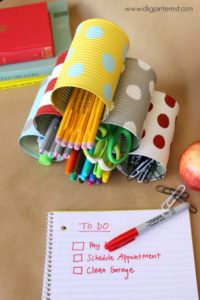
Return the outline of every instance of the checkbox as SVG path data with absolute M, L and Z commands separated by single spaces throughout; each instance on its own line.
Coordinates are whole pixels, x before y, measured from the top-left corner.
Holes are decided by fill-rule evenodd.
M 79 251 L 83 251 L 84 249 L 84 247 L 85 243 L 83 242 L 73 242 L 72 245 L 72 250 Z
M 73 257 L 73 262 L 82 262 L 83 260 L 83 255 L 81 254 L 74 254 Z
M 79 267 L 81 266 L 77 267 L 73 267 L 73 274 L 78 275 L 82 275 L 83 273 L 83 267 Z

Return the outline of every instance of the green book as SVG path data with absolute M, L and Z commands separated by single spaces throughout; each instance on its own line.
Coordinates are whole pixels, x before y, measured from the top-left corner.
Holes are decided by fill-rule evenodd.
M 71 41 L 71 34 L 70 30 L 69 21 L 68 10 L 66 1 L 60 1 L 62 2 L 48 3 L 48 10 L 50 14 L 54 44 L 54 47 L 56 56 L 52 58 L 33 61 L 6 65 L 0 67 L 0 81 L 6 81 L 14 79 L 19 79 L 44 75 L 50 75 L 57 60 L 57 56 L 63 51 L 69 48 Z

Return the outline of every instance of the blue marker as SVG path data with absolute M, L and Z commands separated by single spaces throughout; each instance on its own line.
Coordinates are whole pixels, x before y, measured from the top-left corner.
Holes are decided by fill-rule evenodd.
M 96 181 L 96 177 L 93 173 L 93 170 L 91 170 L 91 172 L 88 177 L 87 182 L 89 186 L 93 185 Z
M 78 177 L 80 182 L 85 182 L 91 171 L 93 167 L 93 163 L 91 163 L 86 157 L 81 173 Z M 89 150 L 89 153 L 92 154 L 94 153 L 95 148 L 93 148 Z

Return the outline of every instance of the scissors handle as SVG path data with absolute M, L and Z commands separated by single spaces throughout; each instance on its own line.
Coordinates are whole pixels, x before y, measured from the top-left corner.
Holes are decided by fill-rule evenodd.
M 99 141 L 104 141 L 109 139 L 107 138 L 109 138 L 113 128 L 112 125 L 108 124 L 101 124 L 98 129 L 97 135 L 96 136 L 96 140 Z
M 116 165 L 120 164 L 121 163 L 126 159 L 132 148 L 132 135 L 127 129 L 120 127 L 116 127 L 112 132 L 112 137 L 109 139 L 107 147 L 107 156 L 110 162 L 111 162 Z M 124 152 L 123 150 L 123 153 L 120 153 L 120 158 L 119 155 L 115 156 L 114 157 L 113 152 L 120 149 L 119 142 L 121 137 L 125 136 L 123 137 L 125 137 L 127 144 L 127 145 Z

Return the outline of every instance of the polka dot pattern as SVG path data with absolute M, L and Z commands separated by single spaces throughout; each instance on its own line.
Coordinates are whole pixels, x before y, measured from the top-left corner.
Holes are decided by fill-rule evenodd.
M 163 149 L 165 145 L 165 140 L 163 136 L 161 135 L 156 135 L 153 139 L 153 143 L 155 146 L 156 147 L 159 149 Z
M 138 135 L 137 134 L 137 129 L 135 123 L 132 121 L 126 121 L 128 122 L 124 123 L 123 127 L 127 129 L 134 134 Z
M 76 30 L 76 33 L 79 33 L 80 32 L 83 25 L 82 23 L 80 24 L 79 24 Z
M 103 31 L 101 27 L 99 26 L 94 26 L 96 25 L 92 26 L 87 30 L 86 34 L 87 38 L 92 39 L 97 39 L 102 37 L 103 35 Z
M 84 67 L 83 64 L 78 63 L 73 65 L 68 69 L 67 74 L 69 77 L 76 77 L 82 75 L 84 71 Z
M 112 55 L 110 54 L 103 54 L 102 59 L 102 64 L 104 68 L 107 72 L 113 72 L 115 68 L 115 61 Z
M 69 60 L 74 52 L 74 49 L 72 48 L 70 48 L 67 55 L 65 60 Z
M 176 102 L 175 101 L 174 99 L 167 95 L 165 97 L 165 101 L 168 106 L 172 108 L 174 107 Z
M 140 143 L 138 148 L 131 153 L 137 155 L 143 156 L 154 160 L 157 164 L 157 172 L 163 176 L 165 175 L 167 169 L 167 165 L 169 158 L 171 145 L 174 133 L 176 116 L 178 115 L 179 107 L 175 100 L 170 97 L 167 97 L 163 92 L 154 91 L 151 100 L 149 107 L 149 111 L 143 125 L 143 130 L 141 136 Z M 156 174 L 151 174 L 150 180 L 156 180 Z
M 84 21 L 78 26 L 66 59 L 65 59 L 61 74 L 52 95 L 52 102 L 55 106 L 57 110 L 63 114 L 69 95 L 65 96 L 65 93 L 70 93 L 70 87 L 79 87 L 89 91 L 102 99 L 105 104 L 105 112 L 104 117 L 108 116 L 110 111 L 114 93 L 116 89 L 124 62 L 123 57 L 123 52 L 126 54 L 128 50 L 129 41 L 126 33 L 117 25 L 109 21 L 102 19 L 89 19 Z
M 52 91 L 57 81 L 57 78 L 52 78 L 54 79 L 50 80 L 45 91 L 45 92 Z
M 149 91 L 151 96 L 152 96 L 154 89 L 155 84 L 154 81 L 150 81 L 149 84 Z
M 123 59 L 124 61 L 127 55 L 128 49 L 128 44 L 126 44 L 123 49 L 123 55 L 122 53 L 123 57 Z
M 142 96 L 142 92 L 140 88 L 138 87 L 140 86 L 134 85 L 130 85 L 126 88 L 126 92 L 128 96 L 135 100 L 140 100 Z
M 146 71 L 150 70 L 151 68 L 148 64 L 141 60 L 138 60 L 138 63 L 141 68 Z
M 143 139 L 145 137 L 146 133 L 145 128 L 142 133 L 141 139 L 142 138 Z
M 111 100 L 112 96 L 112 89 L 111 85 L 107 83 L 107 84 L 104 85 L 103 90 L 103 94 L 106 100 Z
M 153 103 L 151 102 L 149 106 L 148 112 L 150 112 L 153 108 Z
M 157 118 L 157 121 L 160 127 L 161 126 L 163 128 L 167 128 L 169 125 L 169 117 L 165 114 L 159 114 Z

